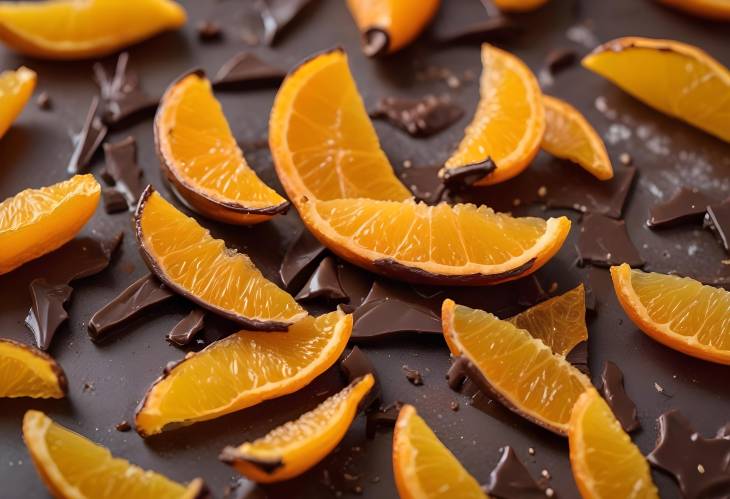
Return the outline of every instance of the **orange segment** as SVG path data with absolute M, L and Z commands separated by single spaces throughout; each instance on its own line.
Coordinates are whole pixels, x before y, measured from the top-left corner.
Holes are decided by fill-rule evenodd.
M 220 104 L 213 94 L 211 84 L 202 72 L 194 72 L 184 76 L 170 86 L 163 97 L 155 118 L 154 127 L 157 149 L 163 171 L 182 198 L 197 211 L 214 219 L 227 223 L 248 224 L 266 221 L 276 214 L 285 212 L 288 207 L 288 202 L 259 179 L 247 163 L 233 136 Z
M 730 21 L 730 3 L 726 0 L 657 0 L 661 3 L 694 15 L 705 18 L 715 20 Z
M 246 255 L 226 247 L 224 241 L 213 238 L 207 230 L 178 210 L 149 186 L 141 197 L 135 216 L 136 232 L 142 254 L 151 271 L 172 289 L 204 307 L 254 329 L 282 329 L 304 317 L 306 313 L 290 295 L 265 278 Z
M 171 0 L 126 0 L 122 2 L 106 0 L 47 0 L 36 2 L 0 2 L 0 41 L 17 51 L 30 56 L 51 59 L 74 59 L 98 57 L 116 52 L 120 49 L 164 31 L 181 27 L 186 22 L 186 13 L 180 5 Z
M 393 441 L 393 466 L 396 485 L 401 499 L 489 499 L 477 482 L 443 444 L 411 405 L 406 405 L 401 408 L 394 430 Z
M 662 112 L 685 121 L 730 143 L 730 71 L 724 66 L 699 48 L 676 41 L 633 37 L 626 37 L 613 40 L 597 48 L 582 61 L 583 66 L 608 79 L 638 99 Z
M 352 316 L 336 311 L 316 318 L 309 316 L 290 327 L 288 332 L 261 332 L 241 331 L 214 343 L 197 353 L 188 355 L 184 360 L 169 370 L 150 387 L 136 415 L 136 427 L 141 436 L 147 436 L 175 427 L 211 419 L 255 405 L 263 401 L 292 393 L 302 388 L 335 363 L 343 351 L 351 334 Z
M 358 406 L 374 384 L 374 378 L 370 373 L 355 382 L 327 399 L 314 409 L 304 414 L 299 418 L 276 428 L 263 437 L 251 442 L 247 442 L 237 447 L 228 447 L 223 450 L 220 459 L 235 468 L 250 480 L 263 483 L 270 483 L 289 479 L 299 475 L 310 469 L 330 453 L 341 441 L 357 414 Z
M 547 3 L 547 0 L 494 0 L 494 4 L 502 11 L 507 12 L 527 12 L 538 8 Z
M 448 299 L 442 305 L 442 320 L 444 336 L 453 355 L 466 357 L 483 376 L 483 380 L 507 407 L 535 423 L 561 435 L 567 435 L 571 410 L 580 395 L 592 386 L 589 379 L 564 359 L 562 355 L 555 354 L 540 340 L 533 337 L 529 332 L 486 312 L 459 305 Z
M 489 157 L 496 165 L 496 170 L 476 184 L 489 185 L 502 182 L 517 175 L 527 167 L 539 151 L 545 128 L 545 114 L 541 91 L 534 75 L 520 59 L 513 55 L 488 44 L 483 44 L 481 52 L 483 70 L 480 82 L 481 97 L 474 118 L 465 131 L 465 135 L 457 149 L 445 164 L 446 169 L 484 162 Z
M 294 69 L 285 80 L 276 97 L 270 118 L 269 141 L 277 173 L 290 199 L 297 205 L 302 197 L 322 199 L 355 198 L 359 197 L 398 201 L 410 198 L 412 193 L 397 179 L 385 154 L 380 147 L 379 141 L 348 67 L 347 57 L 342 50 L 334 50 L 316 56 Z
M 0 274 L 7 273 L 25 263 L 55 250 L 73 238 L 93 215 L 100 199 L 100 186 L 91 174 L 77 175 L 70 179 L 50 186 L 37 189 L 27 189 L 0 203 Z
M 575 480 L 582 497 L 586 499 L 612 499 L 616 498 L 637 499 L 659 499 L 658 492 L 652 481 L 649 466 L 644 457 L 621 427 L 608 406 L 595 389 L 590 389 L 580 396 L 574 407 L 570 420 L 569 441 L 571 466 Z
M 599 135 L 578 110 L 566 102 L 556 98 L 545 95 L 543 101 L 545 108 L 546 128 L 542 143 L 542 148 L 549 153 L 556 157 L 569 160 L 579 165 L 600 180 L 607 180 L 613 177 L 613 169 L 605 145 Z
M 61 367 L 48 355 L 36 348 L 6 339 L 0 339 L 0 380 L 0 397 L 63 398 L 67 391 L 67 379 Z
M 620 303 L 627 314 L 640 329 L 657 341 L 669 347 L 695 357 L 714 362 L 730 365 L 730 292 L 703 284 L 693 279 L 655 273 L 649 273 L 633 269 L 627 264 L 611 267 L 611 274 L 615 291 Z
M 0 73 L 0 138 L 2 138 L 16 118 L 18 117 L 31 96 L 36 84 L 37 76 L 35 72 L 25 67 L 21 67 L 14 71 L 10 70 Z
M 55 497 L 79 499 L 112 499 L 116 498 L 135 499 L 192 499 L 202 496 L 205 487 L 201 479 L 195 479 L 187 486 L 175 482 L 157 473 L 144 470 L 123 459 L 113 457 L 109 450 L 62 426 L 57 424 L 40 411 L 29 410 L 23 418 L 23 438 L 41 479 Z

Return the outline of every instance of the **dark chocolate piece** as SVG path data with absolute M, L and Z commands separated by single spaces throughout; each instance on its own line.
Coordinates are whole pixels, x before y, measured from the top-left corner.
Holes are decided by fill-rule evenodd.
M 583 220 L 579 237 L 578 248 L 579 256 L 582 262 L 606 267 L 626 263 L 633 267 L 643 266 L 644 262 L 630 238 L 624 220 L 615 220 L 602 215 L 589 214 Z
M 124 194 L 115 188 L 104 187 L 101 191 L 104 208 L 107 214 L 112 214 L 127 211 L 130 209 Z
M 123 140 L 112 144 L 106 143 L 104 147 L 106 163 L 106 167 L 103 175 L 107 181 L 111 180 L 115 186 L 125 197 L 129 206 L 136 206 L 139 198 L 145 187 L 141 181 L 142 171 L 137 163 L 137 147 L 135 139 L 130 136 Z
M 492 40 L 496 40 L 514 36 L 521 31 L 520 27 L 512 21 L 506 17 L 501 15 L 491 16 L 485 20 L 465 25 L 466 26 L 455 28 L 445 28 L 437 29 L 435 37 L 438 42 L 445 44 L 454 44 L 482 42 Z
M 464 114 L 464 110 L 459 106 L 451 102 L 451 98 L 428 95 L 421 99 L 413 99 L 393 97 L 387 97 L 379 99 L 375 109 L 369 114 L 372 118 L 385 120 L 415 137 L 428 137 L 436 134 L 448 128 L 459 120 Z
M 581 341 L 572 348 L 565 356 L 566 360 L 580 371 L 590 377 L 590 373 L 588 357 L 588 341 Z
M 214 21 L 210 20 L 203 20 L 198 23 L 196 27 L 198 38 L 202 41 L 207 42 L 220 40 L 223 36 L 223 32 L 220 24 Z
M 307 274 L 312 272 L 319 260 L 323 257 L 327 250 L 310 232 L 305 229 L 295 241 L 287 250 L 280 267 L 279 274 L 282 281 L 285 287 L 290 290 L 297 289 L 297 283 L 301 284 Z
M 650 216 L 647 222 L 648 227 L 657 228 L 675 226 L 680 224 L 694 222 L 701 223 L 709 205 L 714 204 L 714 200 L 696 189 L 691 189 L 683 186 L 674 196 L 666 202 L 653 206 L 650 210 Z
M 346 262 L 338 261 L 337 266 L 337 274 L 339 283 L 347 298 L 347 304 L 340 306 L 350 313 L 360 306 L 368 296 L 374 281 L 372 274 Z
M 347 301 L 348 297 L 341 285 L 338 275 L 338 268 L 333 257 L 327 256 L 322 260 L 317 268 L 300 292 L 296 295 L 295 299 L 303 301 L 312 300 L 322 298 L 334 302 L 343 301 Z
M 616 364 L 610 361 L 605 361 L 603 371 L 601 375 L 603 397 L 606 401 L 623 428 L 627 432 L 631 432 L 638 429 L 640 425 L 636 406 L 625 391 L 623 374 Z
M 704 221 L 705 226 L 709 228 L 716 236 L 725 250 L 730 254 L 730 198 L 721 203 L 708 206 Z
M 442 167 L 425 166 L 427 167 L 409 167 L 402 170 L 398 173 L 402 181 L 411 191 L 415 198 L 428 204 L 435 204 L 442 200 L 446 193 L 440 174 Z
M 445 187 L 451 191 L 455 191 L 473 186 L 478 181 L 482 179 L 496 170 L 496 166 L 489 156 L 485 161 L 481 162 L 443 170 L 442 181 Z
M 374 366 L 366 354 L 355 345 L 350 352 L 340 362 L 340 368 L 345 375 L 350 384 L 356 380 L 368 374 L 372 374 L 375 380 L 375 383 L 369 393 L 360 403 L 360 407 L 366 410 L 374 405 L 374 403 L 381 400 L 382 392 L 381 385 Z
M 412 384 L 416 386 L 420 386 L 424 384 L 423 379 L 421 374 L 418 370 L 410 368 L 405 364 L 402 368 L 408 381 Z
M 145 111 L 149 111 L 157 106 L 158 100 L 147 95 L 140 87 L 139 79 L 136 73 L 128 71 L 129 54 L 125 52 L 120 54 L 113 74 L 109 74 L 101 63 L 95 63 L 93 67 L 96 82 L 100 91 L 102 105 L 100 115 L 102 120 L 108 125 L 116 125 L 128 119 L 135 117 Z
M 545 290 L 535 274 L 531 274 L 531 275 L 518 281 L 519 286 L 517 302 L 521 307 L 528 308 L 536 305 L 548 299 L 551 296 Z
M 578 57 L 578 53 L 574 50 L 566 48 L 557 48 L 551 50 L 547 55 L 542 69 L 539 71 L 538 76 L 541 85 L 546 86 L 552 85 L 553 81 L 553 76 L 575 63 Z
M 366 437 L 372 440 L 379 429 L 392 428 L 396 423 L 400 410 L 403 405 L 401 401 L 397 401 L 385 407 L 380 407 L 378 410 L 367 413 L 366 420 Z
M 184 346 L 190 343 L 197 333 L 203 329 L 206 313 L 205 309 L 195 308 L 185 317 L 177 323 L 166 337 L 167 340 L 177 346 Z
M 120 432 L 126 432 L 131 431 L 132 427 L 128 421 L 124 420 L 123 421 L 115 425 L 115 429 Z
M 624 205 L 632 186 L 636 173 L 636 168 L 632 167 L 614 170 L 614 178 L 608 181 L 596 182 L 596 179 L 582 171 L 576 170 L 572 176 L 560 176 L 554 179 L 552 184 L 547 187 L 548 191 L 545 200 L 546 205 L 551 208 L 563 208 L 572 209 L 584 213 L 591 213 L 605 215 L 612 218 L 620 218 L 622 214 Z
M 220 69 L 217 73 L 213 85 L 217 88 L 251 88 L 266 85 L 271 85 L 276 86 L 285 78 L 286 72 L 263 61 L 255 53 L 245 51 L 237 54 L 227 61 Z
M 646 458 L 651 464 L 673 475 L 679 485 L 684 497 L 688 499 L 696 499 L 714 497 L 728 497 L 724 494 L 730 494 L 730 439 L 722 438 L 706 439 L 693 430 L 688 420 L 675 409 L 659 416 L 660 433 L 656 447 Z
M 507 446 L 502 449 L 502 454 L 498 463 L 490 475 L 487 489 L 490 495 L 503 499 L 545 499 L 546 495 L 545 490 L 533 479 L 524 465 L 519 459 L 511 447 Z
M 49 95 L 46 91 L 42 91 L 36 99 L 36 103 L 39 109 L 46 111 L 52 109 L 52 102 Z
M 311 0 L 257 0 L 257 6 L 259 10 L 264 28 L 264 41 L 266 45 L 273 45 L 281 32 L 311 3 Z
M 388 52 L 390 44 L 390 36 L 386 31 L 376 28 L 370 28 L 362 36 L 362 48 L 365 55 L 369 57 L 376 57 L 384 55 Z
M 263 488 L 259 486 L 254 482 L 247 480 L 244 478 L 239 478 L 229 485 L 224 490 L 224 499 L 267 499 L 267 495 Z
M 85 170 L 89 165 L 94 155 L 102 143 L 108 132 L 108 128 L 97 115 L 97 111 L 99 106 L 99 98 L 95 96 L 92 100 L 83 126 L 80 132 L 74 135 L 72 139 L 74 150 L 69 161 L 67 168 L 67 172 L 72 175 L 76 174 Z
M 37 347 L 44 351 L 48 349 L 57 329 L 69 317 L 64 306 L 69 299 L 73 290 L 67 283 L 51 284 L 45 279 L 41 278 L 32 280 L 29 286 L 31 297 L 31 308 L 25 320 L 26 325 L 33 333 Z
M 270 474 L 281 468 L 284 464 L 280 458 L 266 459 L 262 459 L 243 457 L 238 451 L 237 447 L 227 446 L 222 451 L 219 456 L 219 459 L 226 464 L 233 465 L 238 461 L 245 461 L 250 464 L 253 465 L 265 473 Z

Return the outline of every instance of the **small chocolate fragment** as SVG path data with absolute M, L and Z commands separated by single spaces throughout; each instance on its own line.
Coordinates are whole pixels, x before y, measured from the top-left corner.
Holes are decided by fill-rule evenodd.
M 365 353 L 356 346 L 355 346 L 340 363 L 340 368 L 345 375 L 349 383 L 353 383 L 356 380 L 368 374 L 372 374 L 375 379 L 375 384 L 368 394 L 360 404 L 360 407 L 367 410 L 376 402 L 381 400 L 382 391 L 378 376 L 374 366 Z
M 264 29 L 264 41 L 266 45 L 273 45 L 279 35 L 311 2 L 311 0 L 257 0 L 256 4 L 260 13 Z
M 229 485 L 224 490 L 224 499 L 267 499 L 267 495 L 263 488 L 259 486 L 254 482 L 247 480 L 244 478 L 239 478 Z
M 588 341 L 582 341 L 577 344 L 566 354 L 565 359 L 580 371 L 590 377 L 590 373 L 588 355 Z
M 419 370 L 409 368 L 406 364 L 402 368 L 408 381 L 415 386 L 420 386 L 424 384 L 423 379 L 421 374 Z
M 145 111 L 149 111 L 157 106 L 158 100 L 150 97 L 141 89 L 137 74 L 127 70 L 129 58 L 129 54 L 124 51 L 118 58 L 114 73 L 110 75 L 101 63 L 95 63 L 93 67 L 96 82 L 99 88 L 101 97 L 101 119 L 108 125 L 116 125 L 128 119 L 135 117 Z
M 52 109 L 52 103 L 48 93 L 46 91 L 42 91 L 36 99 L 36 103 L 39 109 L 46 111 Z
M 673 197 L 666 202 L 653 206 L 650 210 L 650 215 L 647 225 L 652 228 L 669 227 L 679 225 L 684 223 L 701 222 L 709 206 L 714 203 L 714 200 L 696 189 L 682 187 Z
M 716 236 L 725 250 L 730 254 L 730 198 L 721 203 L 707 206 L 707 212 L 704 219 L 704 225 L 712 231 Z
M 436 134 L 448 128 L 459 120 L 464 114 L 464 110 L 459 106 L 451 102 L 451 98 L 428 95 L 421 99 L 412 99 L 393 97 L 387 97 L 379 99 L 375 108 L 369 115 L 375 119 L 384 119 L 393 125 L 405 131 L 415 137 L 428 137 Z
M 605 267 L 627 263 L 633 267 L 642 267 L 644 262 L 630 238 L 623 220 L 615 220 L 602 215 L 590 214 L 583 219 L 578 245 L 578 253 L 582 262 Z
M 388 52 L 390 43 L 390 36 L 386 31 L 376 28 L 370 28 L 362 36 L 362 48 L 365 55 L 369 57 L 376 57 L 384 55 Z
M 207 42 L 216 41 L 221 39 L 223 34 L 221 26 L 217 22 L 210 20 L 203 20 L 198 23 L 196 28 L 198 37 L 201 41 Z
M 282 281 L 285 287 L 290 290 L 297 289 L 297 283 L 301 285 L 302 281 L 306 278 L 306 274 L 312 272 L 319 260 L 323 257 L 327 250 L 310 232 L 305 229 L 291 246 L 287 250 L 280 267 L 279 274 Z
M 33 334 L 38 348 L 44 351 L 48 349 L 57 329 L 69 317 L 63 305 L 69 300 L 73 289 L 67 284 L 51 284 L 45 279 L 41 278 L 32 280 L 29 286 L 31 297 L 31 308 L 25 320 L 25 324 Z
M 506 17 L 501 15 L 494 15 L 485 20 L 459 27 L 452 28 L 444 27 L 441 28 L 437 27 L 435 37 L 438 42 L 444 44 L 449 44 L 476 43 L 513 37 L 521 31 L 520 27 Z
M 190 343 L 197 333 L 203 329 L 206 313 L 205 309 L 195 308 L 184 318 L 177 323 L 166 337 L 167 340 L 177 346 L 184 346 Z
M 546 493 L 531 476 L 525 466 L 519 459 L 511 447 L 507 446 L 502 449 L 502 454 L 499 462 L 490 475 L 489 481 L 487 485 L 487 489 L 490 495 L 504 499 L 545 499 Z
M 107 214 L 112 214 L 127 211 L 130 209 L 124 194 L 115 188 L 104 187 L 101 191 L 104 208 Z
M 445 187 L 451 191 L 456 191 L 471 187 L 478 181 L 492 173 L 497 168 L 489 156 L 485 161 L 481 162 L 443 170 L 442 181 Z
M 295 299 L 302 301 L 312 300 L 322 298 L 333 302 L 344 301 L 348 301 L 348 296 L 340 284 L 337 265 L 333 257 L 327 255 L 321 262 L 301 291 L 296 295 Z
M 102 143 L 108 132 L 108 128 L 97 115 L 97 111 L 99 106 L 99 98 L 95 96 L 92 100 L 83 126 L 80 132 L 74 135 L 72 139 L 74 150 L 69 161 L 67 168 L 67 172 L 72 175 L 76 174 L 85 170 L 89 165 L 94 155 Z
M 132 428 L 130 424 L 130 423 L 125 420 L 115 425 L 115 429 L 120 432 L 127 432 L 131 430 Z
M 145 187 L 141 181 L 142 171 L 137 162 L 137 147 L 135 139 L 130 136 L 123 140 L 112 144 L 108 143 L 104 144 L 104 148 L 106 163 L 106 167 L 103 174 L 105 180 L 112 182 L 115 186 L 125 197 L 129 206 L 136 206 L 138 200 Z
M 381 407 L 377 410 L 368 413 L 366 417 L 366 438 L 373 439 L 378 429 L 385 428 L 392 428 L 397 420 L 400 410 L 403 405 L 401 401 L 397 401 L 385 407 Z
M 443 166 L 424 166 L 420 167 L 409 167 L 402 170 L 398 173 L 402 181 L 411 191 L 415 198 L 428 204 L 435 204 L 442 200 L 448 193 L 444 187 L 440 174 Z
M 630 432 L 637 430 L 640 426 L 636 405 L 629 397 L 625 390 L 623 374 L 616 364 L 610 361 L 605 361 L 603 371 L 601 375 L 602 385 L 601 390 L 604 398 L 625 431 Z
M 217 73 L 213 84 L 217 89 L 230 88 L 253 88 L 268 85 L 276 86 L 285 78 L 286 72 L 263 61 L 256 54 L 245 51 L 237 54 L 227 61 L 220 69 Z
M 542 69 L 539 71 L 538 78 L 542 86 L 548 86 L 552 84 L 554 75 L 572 65 L 576 62 L 578 55 L 575 50 L 564 48 L 556 48 L 548 52 Z

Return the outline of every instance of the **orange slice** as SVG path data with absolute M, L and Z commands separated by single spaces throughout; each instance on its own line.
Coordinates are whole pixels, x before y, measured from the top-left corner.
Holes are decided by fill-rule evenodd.
M 322 243 L 344 259 L 377 273 L 411 282 L 454 285 L 484 285 L 511 280 L 535 271 L 550 259 L 561 247 L 570 229 L 570 221 L 564 217 L 546 220 L 531 217 L 515 218 L 506 214 L 496 213 L 488 207 L 466 204 L 429 206 L 411 200 L 400 202 L 363 199 L 341 199 L 328 201 L 305 201 L 301 203 L 300 213 L 306 226 Z
M 195 479 L 187 486 L 175 482 L 157 473 L 143 470 L 123 459 L 113 457 L 109 450 L 62 426 L 55 423 L 42 412 L 31 410 L 25 413 L 23 420 L 23 438 L 41 479 L 55 497 L 79 499 L 110 499 L 123 497 L 127 499 L 193 499 L 202 496 L 205 489 L 202 479 Z
M 401 499 L 446 499 L 450 498 L 469 499 L 489 499 L 478 483 L 443 444 L 411 405 L 404 405 L 401 409 L 394 429 L 392 454 L 394 475 L 398 492 Z
M 649 273 L 633 269 L 627 264 L 611 267 L 611 274 L 616 294 L 625 312 L 640 329 L 657 341 L 669 347 L 695 357 L 714 362 L 730 365 L 730 292 L 703 284 L 693 279 L 655 273 Z
M 527 66 L 516 56 L 488 44 L 483 44 L 481 52 L 483 70 L 480 82 L 481 98 L 474 117 L 457 149 L 445 164 L 445 168 L 455 168 L 483 162 L 491 158 L 497 169 L 481 180 L 476 185 L 490 185 L 505 181 L 517 175 L 527 167 L 539 151 L 546 125 L 542 95 L 537 79 Z
M 142 254 L 148 266 L 167 286 L 202 306 L 251 328 L 273 330 L 284 329 L 307 314 L 290 295 L 265 278 L 246 255 L 227 248 L 222 240 L 214 239 L 207 230 L 178 210 L 149 186 L 141 197 L 135 216 L 136 233 Z
M 25 67 L 21 67 L 14 71 L 10 70 L 0 73 L 0 138 L 2 138 L 16 118 L 18 117 L 31 96 L 36 84 L 37 76 L 35 72 Z
M 288 332 L 258 332 L 242 331 L 214 343 L 197 353 L 189 354 L 184 360 L 165 372 L 149 389 L 136 415 L 136 427 L 141 436 L 152 435 L 168 429 L 214 418 L 255 405 L 263 401 L 292 393 L 302 388 L 335 363 L 343 351 L 351 334 L 352 316 L 336 311 L 316 318 L 309 316 L 290 327 Z
M 327 399 L 314 409 L 304 414 L 299 418 L 276 428 L 263 437 L 251 442 L 247 442 L 237 447 L 226 447 L 219 458 L 227 464 L 231 465 L 250 480 L 263 483 L 270 483 L 289 479 L 299 475 L 310 469 L 330 453 L 341 441 L 356 415 L 360 403 L 374 385 L 374 377 L 368 374 Z
M 620 498 L 643 499 L 659 499 L 658 491 L 652 481 L 649 465 L 640 451 L 633 443 L 614 416 L 611 410 L 595 389 L 590 389 L 580 396 L 574 407 L 570 420 L 569 441 L 571 466 L 575 480 L 582 497 L 586 499 L 609 499 Z
M 730 21 L 730 3 L 726 0 L 657 0 L 663 4 L 678 9 L 690 14 L 701 17 L 713 20 Z
M 211 85 L 201 70 L 181 77 L 168 88 L 161 101 L 154 123 L 155 140 L 163 172 L 185 202 L 201 214 L 226 223 L 251 224 L 265 221 L 287 210 L 289 203 L 272 189 L 262 182 L 248 165 L 233 136 L 220 104 L 213 94 Z
M 536 9 L 547 3 L 547 0 L 494 0 L 494 4 L 502 11 L 507 12 L 528 12 Z
M 555 354 L 540 340 L 532 336 L 529 332 L 486 312 L 455 304 L 452 300 L 446 299 L 442 307 L 442 320 L 444 336 L 453 355 L 465 357 L 481 373 L 482 380 L 475 380 L 481 385 L 486 385 L 507 407 L 531 421 L 560 435 L 567 435 L 571 410 L 580 395 L 593 386 L 589 379 L 564 359 L 562 355 Z
M 63 398 L 67 392 L 67 379 L 61 367 L 48 355 L 36 348 L 6 339 L 0 339 L 0 380 L 0 397 L 14 398 L 19 397 L 48 398 Z
M 285 80 L 276 97 L 270 118 L 269 141 L 277 173 L 291 201 L 297 206 L 302 197 L 326 200 L 342 198 L 366 198 L 401 201 L 411 197 L 411 193 L 397 178 L 385 154 L 380 147 L 379 141 L 348 67 L 347 57 L 341 49 L 335 49 L 315 56 L 294 69 Z
M 543 99 L 546 121 L 546 128 L 542 143 L 542 148 L 554 156 L 572 161 L 582 167 L 600 180 L 607 180 L 613 177 L 613 169 L 605 145 L 599 135 L 578 110 L 566 102 L 556 98 L 545 95 Z
M 626 37 L 613 40 L 599 47 L 582 60 L 583 66 L 608 79 L 636 98 L 662 112 L 685 121 L 730 143 L 730 71 L 724 66 L 699 48 L 676 41 L 633 37 Z
M 73 238 L 93 215 L 99 202 L 100 194 L 100 186 L 91 174 L 75 176 L 68 180 L 41 189 L 27 189 L 0 203 L 0 274 L 7 273 L 25 263 L 55 250 Z
M 186 22 L 186 13 L 180 5 L 170 0 L 126 0 L 119 2 L 104 0 L 47 0 L 36 2 L 0 2 L 0 41 L 19 52 L 31 56 L 50 59 L 76 59 L 97 57 L 113 53 L 122 48 L 150 37 L 160 32 L 181 27 Z

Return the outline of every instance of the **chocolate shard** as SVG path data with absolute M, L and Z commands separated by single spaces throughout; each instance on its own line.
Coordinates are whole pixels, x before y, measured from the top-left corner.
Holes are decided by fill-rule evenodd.
M 566 360 L 583 373 L 590 377 L 589 359 L 588 350 L 588 341 L 581 341 L 572 348 L 565 356 Z
M 101 192 L 104 209 L 107 214 L 111 214 L 128 211 L 130 209 L 126 198 L 122 192 L 115 188 L 110 188 L 104 187 Z
M 556 74 L 574 64 L 577 60 L 578 54 L 575 50 L 566 48 L 556 48 L 549 51 L 545 59 L 542 69 L 539 71 L 538 76 L 540 83 L 543 87 L 552 85 L 554 81 L 553 78 Z
M 202 20 L 197 24 L 196 29 L 199 39 L 204 42 L 219 41 L 223 36 L 223 32 L 220 24 L 214 21 L 210 20 Z
M 264 489 L 255 483 L 244 478 L 239 478 L 233 482 L 224 489 L 224 499 L 267 499 L 268 497 Z
M 502 449 L 502 454 L 498 463 L 490 475 L 487 489 L 490 495 L 504 499 L 545 499 L 546 493 L 531 476 L 525 466 L 519 459 L 514 451 L 511 447 L 507 446 Z
M 651 464 L 671 474 L 678 483 L 684 497 L 688 499 L 696 499 L 714 497 L 726 497 L 730 492 L 730 439 L 724 438 L 705 439 L 693 430 L 688 420 L 675 409 L 661 415 L 659 419 L 660 434 L 655 449 L 646 457 Z
M 266 45 L 273 45 L 279 36 L 283 31 L 313 0 L 257 0 L 256 4 L 260 14 L 264 29 L 264 41 Z
M 384 29 L 372 28 L 366 31 L 362 36 L 362 48 L 365 55 L 369 57 L 376 57 L 387 54 L 390 44 L 390 36 Z
M 94 155 L 101 145 L 108 132 L 108 128 L 97 115 L 97 111 L 99 106 L 99 97 L 94 97 L 89 108 L 85 121 L 80 132 L 72 137 L 74 149 L 67 167 L 67 172 L 72 175 L 82 172 L 88 167 Z
M 137 162 L 137 147 L 135 139 L 130 136 L 123 140 L 112 144 L 106 143 L 104 146 L 106 165 L 103 175 L 106 181 L 110 180 L 114 185 L 124 196 L 129 206 L 136 206 L 137 202 L 145 187 L 141 181 L 142 171 Z
M 436 134 L 448 128 L 459 120 L 464 114 L 464 109 L 453 103 L 449 97 L 443 96 L 428 95 L 420 99 L 412 99 L 393 97 L 387 97 L 379 99 L 374 110 L 369 114 L 372 118 L 385 120 L 415 137 L 428 137 Z
M 721 203 L 711 205 L 707 207 L 707 212 L 704 219 L 704 225 L 712 231 L 716 236 L 725 250 L 730 254 L 730 198 Z
M 67 284 L 51 284 L 45 279 L 41 278 L 32 280 L 29 286 L 31 297 L 31 308 L 25 320 L 25 324 L 34 336 L 37 347 L 44 351 L 48 349 L 57 329 L 68 317 L 64 306 L 71 296 L 73 289 Z
M 317 268 L 303 288 L 295 297 L 296 300 L 305 301 L 319 299 L 321 298 L 333 302 L 348 301 L 348 297 L 340 283 L 337 266 L 333 257 L 327 256 L 322 260 Z
M 396 423 L 400 410 L 403 405 L 401 401 L 397 401 L 385 407 L 382 406 L 376 410 L 368 413 L 366 417 L 366 435 L 368 439 L 372 439 L 379 429 L 383 429 L 392 428 Z
M 484 162 L 477 163 L 466 165 L 454 168 L 444 169 L 442 175 L 442 181 L 445 187 L 451 191 L 456 191 L 472 187 L 478 181 L 492 173 L 497 168 L 489 156 Z
M 195 308 L 185 317 L 175 325 L 166 338 L 169 342 L 177 346 L 185 346 L 189 344 L 198 332 L 203 330 L 206 313 L 205 309 Z
M 701 223 L 708 207 L 716 201 L 698 190 L 683 187 L 666 202 L 653 206 L 650 210 L 650 216 L 646 224 L 652 228 L 670 227 L 686 223 Z
M 405 374 L 406 379 L 415 386 L 421 386 L 424 384 L 422 374 L 418 370 L 410 368 L 406 364 L 401 367 Z
M 506 17 L 501 15 L 494 15 L 484 20 L 473 23 L 455 27 L 442 26 L 436 28 L 435 38 L 439 43 L 448 44 L 476 43 L 493 40 L 497 40 L 512 37 L 520 33 L 521 27 Z
M 375 379 L 375 384 L 368 394 L 361 403 L 361 408 L 368 410 L 376 402 L 380 402 L 382 395 L 382 390 L 376 370 L 369 357 L 361 350 L 356 345 L 340 362 L 340 368 L 350 384 L 351 383 L 368 374 L 372 374 Z
M 219 89 L 230 88 L 254 88 L 262 86 L 271 85 L 276 86 L 285 78 L 286 72 L 265 62 L 252 52 L 244 51 L 235 55 L 223 65 L 217 73 L 215 77 L 213 85 Z
M 343 261 L 338 261 L 337 266 L 337 275 L 341 287 L 347 297 L 347 303 L 340 306 L 348 313 L 351 313 L 361 305 L 367 297 L 374 281 L 371 274 L 355 266 Z
M 42 91 L 36 99 L 36 103 L 39 109 L 45 111 L 52 110 L 53 104 L 48 92 Z
M 625 390 L 623 374 L 616 364 L 610 361 L 605 361 L 601 376 L 602 384 L 601 390 L 604 398 L 610 407 L 623 428 L 627 432 L 632 432 L 640 427 L 636 405 L 629 397 Z
M 290 290 L 300 288 L 308 273 L 311 273 L 321 258 L 323 258 L 327 250 L 310 232 L 305 229 L 287 250 L 280 267 L 279 274 L 285 288 Z
M 643 266 L 644 262 L 630 238 L 624 220 L 615 220 L 602 215 L 590 214 L 583 219 L 577 249 L 582 263 L 590 263 L 594 265 L 606 267 L 626 263 L 633 267 Z
M 129 54 L 125 52 L 120 54 L 113 74 L 109 74 L 101 63 L 95 63 L 93 67 L 96 82 L 99 88 L 101 97 L 101 119 L 108 125 L 116 125 L 139 115 L 145 111 L 149 111 L 157 106 L 158 100 L 147 95 L 140 87 L 139 79 L 136 73 L 128 71 Z

